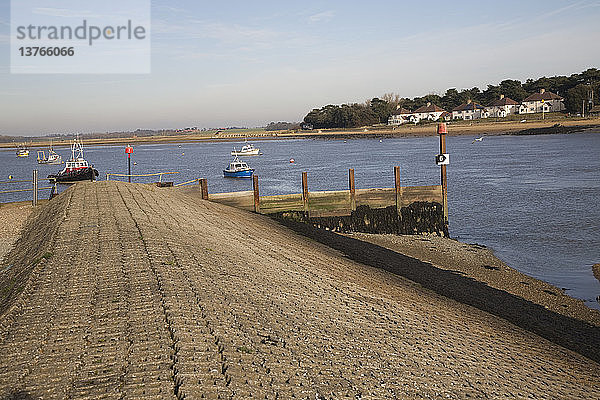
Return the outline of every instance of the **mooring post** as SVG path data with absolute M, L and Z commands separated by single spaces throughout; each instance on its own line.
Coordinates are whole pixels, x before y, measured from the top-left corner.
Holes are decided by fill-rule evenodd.
M 258 177 L 257 175 L 253 175 L 253 185 L 254 205 L 254 210 L 256 213 L 260 213 L 260 205 L 259 188 Z
M 308 189 L 307 176 L 307 172 L 302 172 L 302 193 L 303 207 L 305 212 L 307 212 L 309 208 L 308 207 L 308 193 L 309 195 Z
M 400 178 L 400 167 L 398 166 L 394 166 L 395 191 L 395 197 L 397 212 L 398 215 L 401 215 L 402 199 L 401 179 Z
M 207 179 L 205 178 L 200 178 L 199 181 L 201 191 L 201 195 L 202 199 L 207 200 L 208 200 L 208 194 Z
M 32 181 L 32 186 L 33 196 L 32 203 L 33 207 L 37 207 L 38 197 L 38 170 L 34 168 L 33 172 Z
M 447 189 L 447 177 L 446 164 L 441 164 L 441 181 L 442 191 L 443 205 L 444 221 L 445 225 L 448 225 L 448 212 Z M 445 136 L 447 132 L 447 128 L 445 123 L 440 123 L 437 127 L 438 134 L 440 138 L 440 154 L 442 155 L 446 154 Z
M 351 210 L 354 211 L 356 210 L 355 189 L 354 169 L 349 169 L 349 182 L 350 202 Z

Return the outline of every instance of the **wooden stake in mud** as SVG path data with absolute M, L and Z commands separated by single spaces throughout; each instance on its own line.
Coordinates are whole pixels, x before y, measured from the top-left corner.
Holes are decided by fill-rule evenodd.
M 447 177 L 446 164 L 441 164 L 441 180 L 443 203 L 444 222 L 447 226 L 448 222 L 448 212 L 447 189 Z M 446 154 L 445 136 L 447 133 L 447 128 L 445 123 L 440 123 L 437 127 L 437 132 L 440 137 L 440 154 Z
M 355 169 L 349 169 L 349 182 L 350 202 L 351 210 L 354 211 L 356 210 L 355 189 L 354 170 Z
M 307 172 L 302 172 L 302 196 L 304 211 L 307 212 L 308 210 L 308 193 Z
M 253 175 L 253 186 L 254 206 L 254 210 L 256 213 L 260 213 L 260 203 L 259 190 L 258 177 L 257 175 Z
M 207 200 L 208 200 L 208 194 L 207 179 L 205 178 L 200 178 L 199 181 L 201 191 L 202 199 Z
M 402 199 L 402 193 L 400 175 L 400 169 L 399 165 L 394 167 L 395 187 L 395 196 L 397 212 L 398 215 L 401 215 Z

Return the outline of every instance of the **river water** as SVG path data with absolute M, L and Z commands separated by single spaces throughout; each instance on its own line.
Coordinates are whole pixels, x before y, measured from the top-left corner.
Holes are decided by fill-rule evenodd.
M 600 309 L 595 299 L 600 293 L 600 283 L 592 276 L 591 265 L 600 262 L 600 132 L 564 135 L 512 136 L 486 136 L 483 141 L 473 143 L 473 137 L 447 137 L 447 150 L 451 157 L 448 169 L 450 235 L 466 243 L 480 243 L 492 248 L 497 256 L 516 269 L 565 289 L 570 295 L 584 300 L 588 306 Z M 440 146 L 438 137 L 417 138 L 325 140 L 313 139 L 254 141 L 264 155 L 245 158 L 259 177 L 261 195 L 301 193 L 301 171 L 308 171 L 309 190 L 347 190 L 348 168 L 355 168 L 356 188 L 394 187 L 393 166 L 400 165 L 402 185 L 426 185 L 439 184 L 440 172 L 433 159 Z M 242 143 L 208 143 L 158 144 L 136 146 L 132 159 L 132 174 L 173 171 L 180 174 L 163 177 L 167 181 L 182 182 L 200 177 L 207 178 L 210 193 L 251 190 L 251 180 L 223 179 L 222 171 L 231 159 L 229 154 L 233 146 L 240 148 Z M 29 158 L 16 159 L 14 151 L 0 151 L 0 181 L 6 181 L 10 174 L 15 179 L 31 179 L 32 169 L 38 168 L 40 178 L 58 171 L 62 166 L 37 166 L 34 150 Z M 106 179 L 106 173 L 127 173 L 127 160 L 123 146 L 86 146 L 86 157 L 100 172 L 100 179 Z M 31 199 L 31 193 L 0 194 L 1 202 Z M 70 154 L 68 148 L 56 148 L 66 160 Z M 155 178 L 133 178 L 137 182 L 151 182 Z M 17 185 L 1 184 L 0 191 Z M 48 190 L 40 193 L 41 198 L 48 196 Z

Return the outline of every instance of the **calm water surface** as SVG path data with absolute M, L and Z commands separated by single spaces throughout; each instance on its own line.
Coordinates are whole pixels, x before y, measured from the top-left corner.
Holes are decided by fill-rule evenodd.
M 472 145 L 472 137 L 448 137 L 447 144 L 451 164 L 448 169 L 450 228 L 451 236 L 465 242 L 476 242 L 491 247 L 500 258 L 516 269 L 565 289 L 570 295 L 585 300 L 588 306 L 600 309 L 595 299 L 600 293 L 600 284 L 592 275 L 591 266 L 600 260 L 600 133 L 530 136 L 490 136 Z M 438 184 L 440 171 L 433 161 L 440 145 L 437 137 L 419 138 L 330 140 L 298 140 L 254 141 L 264 155 L 245 158 L 259 176 L 261 194 L 300 193 L 301 171 L 308 171 L 309 190 L 324 190 L 347 189 L 347 168 L 354 168 L 357 188 L 394 187 L 393 166 L 400 165 L 403 185 L 425 185 Z M 231 158 L 232 143 L 175 144 L 137 145 L 132 160 L 132 173 L 179 171 L 178 175 L 163 178 L 177 183 L 200 177 L 208 178 L 209 192 L 251 190 L 251 180 L 224 179 L 221 172 Z M 100 172 L 100 179 L 105 179 L 107 172 L 127 173 L 127 162 L 123 146 L 86 146 L 86 157 Z M 37 166 L 34 151 L 28 159 L 17 159 L 13 151 L 0 151 L 0 180 L 5 181 L 10 174 L 16 179 L 30 179 L 32 168 L 38 168 L 40 177 L 59 171 L 59 166 Z M 30 199 L 30 194 L 2 195 L 0 202 Z M 70 153 L 65 147 L 56 151 L 66 159 Z M 296 159 L 294 164 L 289 163 L 290 158 Z

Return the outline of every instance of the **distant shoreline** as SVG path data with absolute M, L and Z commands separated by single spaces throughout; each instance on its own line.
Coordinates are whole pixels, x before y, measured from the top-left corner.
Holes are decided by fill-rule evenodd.
M 248 133 L 237 131 L 230 133 L 223 131 L 216 134 L 197 133 L 185 135 L 110 138 L 94 139 L 84 139 L 84 143 L 88 145 L 108 145 L 131 144 L 205 142 L 237 142 L 247 137 L 253 140 L 272 140 L 309 138 L 318 139 L 335 139 L 376 137 L 420 137 L 436 135 L 436 123 L 420 125 L 404 125 L 395 127 L 387 126 L 350 129 L 345 130 L 337 129 L 328 129 L 305 131 L 249 131 Z M 448 136 L 514 135 L 559 134 L 582 132 L 596 129 L 600 130 L 600 118 L 586 119 L 563 119 L 532 120 L 524 122 L 514 121 L 490 122 L 492 121 L 475 120 L 470 122 L 464 121 L 448 121 Z M 44 148 L 50 145 L 50 138 L 46 140 L 39 140 L 27 144 L 31 148 Z M 70 141 L 66 140 L 57 141 L 53 139 L 52 144 L 57 147 L 70 145 Z M 16 142 L 0 143 L 0 149 L 14 149 Z

